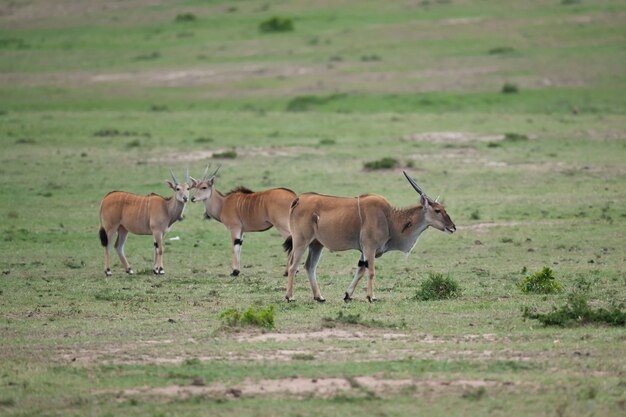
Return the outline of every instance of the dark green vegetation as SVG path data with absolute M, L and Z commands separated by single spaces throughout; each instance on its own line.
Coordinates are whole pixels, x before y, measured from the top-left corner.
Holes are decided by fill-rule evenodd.
M 235 308 L 230 308 L 220 314 L 220 319 L 222 319 L 226 326 L 232 328 L 250 326 L 271 329 L 275 326 L 274 322 L 275 318 L 274 313 L 276 307 L 272 304 L 268 308 L 264 309 L 260 308 L 256 309 L 252 307 L 242 312 Z
M 588 299 L 585 294 L 574 292 L 568 296 L 567 303 L 558 308 L 554 308 L 550 313 L 538 313 L 527 307 L 523 309 L 523 317 L 537 320 L 546 326 L 559 326 L 563 327 L 570 326 L 596 324 L 605 324 L 615 326 L 626 326 L 626 311 L 623 304 L 619 306 L 614 305 L 607 309 L 603 308 L 594 309 L 589 306 Z
M 615 325 L 625 301 L 624 235 L 626 218 L 626 116 L 624 56 L 624 1 L 603 0 L 339 2 L 113 1 L 5 1 L 0 7 L 0 161 L 0 416 L 129 416 L 388 415 L 605 416 L 625 413 L 625 327 Z M 375 304 L 365 302 L 365 277 L 348 305 L 342 299 L 358 261 L 358 252 L 324 252 L 317 274 L 327 303 L 313 302 L 304 269 L 296 276 L 295 303 L 286 304 L 282 239 L 275 230 L 245 236 L 240 277 L 230 278 L 231 237 L 220 223 L 203 220 L 203 206 L 190 204 L 165 240 L 165 277 L 151 275 L 152 238 L 130 235 L 125 251 L 137 274 L 127 277 L 115 258 L 112 278 L 103 277 L 103 251 L 98 240 L 98 207 L 104 194 L 113 189 L 167 195 L 168 168 L 200 177 L 210 155 L 236 150 L 236 158 L 215 160 L 223 164 L 216 182 L 220 192 L 242 185 L 254 190 L 276 187 L 346 196 L 377 192 L 399 208 L 418 203 L 418 198 L 399 170 L 406 167 L 433 199 L 438 193 L 459 230 L 453 236 L 427 229 L 408 258 L 393 251 L 376 260 Z M 429 302 L 414 299 L 430 270 L 451 276 L 463 290 L 458 298 Z M 274 330 L 248 326 L 225 330 L 222 312 L 265 309 L 274 304 Z M 523 294 L 516 284 L 545 265 L 552 269 L 564 291 L 552 294 Z M 258 25 L 278 15 L 291 18 L 294 31 L 263 34 Z M 398 160 L 398 169 L 364 170 L 364 164 L 386 157 Z M 537 319 L 559 312 L 558 326 L 543 326 Z M 506 82 L 518 87 L 515 95 L 500 92 Z M 584 292 L 584 303 L 568 297 Z
M 517 284 L 518 288 L 525 294 L 531 293 L 536 294 L 549 294 L 556 293 L 561 291 L 561 286 L 554 276 L 554 271 L 548 267 L 544 267 L 542 270 L 527 276 Z
M 440 300 L 458 298 L 461 294 L 461 289 L 457 281 L 449 275 L 446 276 L 441 273 L 430 273 L 427 279 L 421 283 L 419 290 L 416 292 L 415 299 L 422 301 L 435 300 Z

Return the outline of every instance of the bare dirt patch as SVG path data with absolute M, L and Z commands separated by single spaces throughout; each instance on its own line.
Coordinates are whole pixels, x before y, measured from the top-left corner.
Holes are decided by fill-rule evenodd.
M 418 133 L 406 135 L 403 139 L 411 141 L 439 143 L 457 143 L 480 142 L 486 142 L 499 141 L 504 139 L 504 134 L 482 134 L 466 132 L 424 132 L 422 133 Z
M 426 387 L 432 389 L 461 389 L 485 387 L 491 387 L 499 385 L 513 385 L 513 383 L 503 383 L 491 380 L 471 379 L 447 380 L 415 379 L 385 379 L 374 376 L 361 376 L 352 378 L 335 377 L 319 378 L 302 378 L 298 377 L 281 379 L 267 379 L 258 381 L 246 380 L 238 384 L 228 385 L 221 383 L 216 383 L 208 385 L 172 385 L 161 387 L 138 387 L 115 392 L 120 397 L 125 397 L 141 395 L 146 396 L 185 398 L 192 396 L 221 396 L 246 397 L 267 395 L 290 396 L 300 397 L 305 396 L 312 396 L 325 398 L 340 394 L 360 394 L 363 390 L 380 395 L 395 393 L 401 391 L 407 394 L 407 389 L 412 389 L 417 393 L 418 388 Z M 100 394 L 109 392 L 97 392 Z
M 253 147 L 249 148 L 240 148 L 234 149 L 238 157 L 286 157 L 307 154 L 321 154 L 322 152 L 314 148 L 302 147 Z M 233 150 L 226 148 L 219 148 L 211 150 L 188 152 L 177 152 L 168 153 L 167 156 L 158 156 L 148 159 L 147 162 L 189 161 L 206 160 L 210 159 L 224 152 Z
M 405 334 L 401 333 L 394 333 L 364 332 L 356 330 L 348 330 L 332 328 L 317 331 L 298 333 L 266 333 L 254 335 L 240 335 L 235 338 L 239 341 L 244 342 L 277 341 L 312 340 L 325 340 L 330 339 L 353 340 L 382 339 L 386 340 L 399 339 L 409 337 Z

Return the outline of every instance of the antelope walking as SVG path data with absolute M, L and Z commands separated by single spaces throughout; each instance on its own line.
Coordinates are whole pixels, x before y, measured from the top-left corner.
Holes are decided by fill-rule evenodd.
M 344 301 L 349 302 L 360 279 L 368 268 L 367 300 L 371 302 L 376 300 L 373 293 L 373 283 L 375 274 L 374 259 L 391 250 L 397 250 L 409 254 L 423 231 L 430 226 L 442 231 L 452 233 L 457 229 L 442 205 L 430 199 L 411 177 L 404 173 L 407 179 L 420 196 L 421 204 L 404 209 L 393 208 L 383 196 L 367 194 L 354 198 L 347 198 L 308 193 L 300 195 L 291 205 L 290 218 L 291 235 L 284 243 L 284 247 L 291 255 L 288 271 L 288 281 L 286 298 L 288 302 L 293 301 L 293 282 L 298 266 L 306 248 L 310 248 L 305 265 L 315 301 L 325 302 L 320 292 L 316 277 L 316 270 L 323 248 L 326 247 L 332 251 L 359 250 L 361 254 L 355 275 L 344 296 Z
M 225 195 L 214 188 L 215 177 L 220 166 L 208 177 L 208 165 L 200 181 L 191 178 L 192 185 L 196 190 L 191 198 L 192 202 L 204 201 L 205 207 L 205 216 L 210 219 L 214 219 L 223 224 L 230 231 L 232 244 L 232 269 L 231 276 L 238 276 L 240 272 L 240 257 L 244 232 L 258 232 L 265 231 L 274 226 L 285 240 L 290 234 L 289 229 L 289 214 L 290 206 L 296 195 L 293 191 L 285 188 L 275 188 L 260 192 L 254 192 L 244 187 L 236 187 Z
M 165 273 L 163 266 L 163 237 L 170 229 L 173 224 L 181 218 L 186 203 L 189 197 L 189 190 L 193 187 L 188 185 L 188 171 L 184 183 L 179 183 L 170 168 L 173 182 L 168 180 L 166 181 L 168 185 L 175 193 L 173 197 L 166 198 L 153 193 L 145 196 L 141 196 L 121 191 L 112 191 L 105 196 L 100 207 L 100 225 L 99 234 L 101 242 L 105 249 L 105 276 L 111 276 L 109 251 L 112 247 L 112 240 L 117 232 L 118 236 L 114 245 L 127 274 L 134 274 L 124 253 L 124 245 L 129 232 L 140 235 L 152 235 L 154 239 L 154 261 L 153 270 L 154 274 L 161 275 Z

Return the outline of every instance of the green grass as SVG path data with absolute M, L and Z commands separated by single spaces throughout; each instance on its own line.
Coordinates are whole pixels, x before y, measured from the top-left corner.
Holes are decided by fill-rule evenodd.
M 215 1 L 94 3 L 63 0 L 58 7 L 38 0 L 12 3 L 0 17 L 0 192 L 0 415 L 50 415 L 211 415 L 230 416 L 279 415 L 459 415 L 621 415 L 624 405 L 624 328 L 587 318 L 618 317 L 624 302 L 623 236 L 626 225 L 623 40 L 624 3 L 615 1 L 461 2 L 236 2 Z M 113 253 L 113 276 L 105 279 L 103 252 L 98 239 L 98 207 L 103 196 L 112 189 L 168 195 L 169 168 L 199 177 L 213 154 L 223 152 L 237 157 L 224 159 L 215 184 L 222 193 L 240 184 L 256 191 L 274 187 L 352 197 L 369 192 L 382 195 L 398 208 L 420 203 L 419 198 L 397 169 L 363 170 L 365 164 L 391 155 L 435 198 L 438 194 L 458 229 L 452 236 L 426 229 L 408 259 L 394 251 L 376 259 L 375 304 L 366 302 L 367 276 L 358 286 L 351 304 L 342 299 L 355 271 L 359 252 L 323 252 L 317 275 L 326 304 L 314 302 L 303 267 L 295 280 L 295 303 L 285 303 L 283 238 L 274 229 L 245 235 L 240 276 L 230 278 L 232 237 L 220 223 L 203 219 L 203 205 L 190 203 L 165 239 L 165 277 L 152 275 L 152 237 L 129 235 L 125 251 L 137 275 L 127 276 Z M 339 377 L 349 389 L 327 393 L 234 394 L 247 385 L 277 380 L 292 386 L 296 377 L 315 381 Z M 431 302 L 414 300 L 430 270 L 453 278 L 462 290 L 458 297 Z M 547 265 L 564 291 L 552 294 L 523 294 L 516 284 Z M 254 326 L 225 327 L 222 312 L 257 312 L 273 305 L 273 329 Z M 290 17 L 294 31 L 260 34 L 259 24 L 275 16 Z M 219 390 L 188 395 L 150 395 L 150 390 L 171 387 Z M 362 378 L 407 382 L 403 386 L 371 388 Z M 501 94 L 505 82 L 518 86 L 518 94 Z M 585 302 L 574 303 L 568 294 L 584 292 Z M 556 317 L 557 327 L 541 324 Z

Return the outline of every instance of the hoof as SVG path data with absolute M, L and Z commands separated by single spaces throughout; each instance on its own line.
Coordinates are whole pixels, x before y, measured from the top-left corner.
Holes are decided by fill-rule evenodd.
M 326 299 L 321 296 L 319 297 L 314 297 L 314 300 L 320 303 L 325 303 L 326 301 Z
M 372 303 L 378 300 L 377 299 L 377 298 L 373 296 L 372 297 L 368 295 L 367 298 L 368 302 Z
M 294 302 L 296 300 L 292 297 L 288 297 L 290 296 L 286 295 L 285 298 L 288 303 Z
M 283 274 L 283 277 L 287 277 L 288 276 L 288 272 L 286 270 Z
M 159 267 L 158 272 L 159 275 L 164 275 L 165 273 L 164 269 L 163 267 Z
M 344 302 L 348 303 L 352 301 L 352 296 L 351 298 L 347 291 L 343 298 Z
M 127 274 L 130 275 L 134 275 L 134 270 L 133 272 L 132 268 L 128 268 L 126 271 Z
M 235 269 L 231 272 L 230 276 L 236 277 L 237 276 L 240 274 L 240 271 L 236 269 Z
M 158 268 L 154 268 L 153 271 L 154 275 L 158 275 L 159 273 L 159 272 Z
M 106 269 L 105 272 L 105 276 L 112 276 L 112 273 L 110 269 Z

